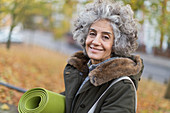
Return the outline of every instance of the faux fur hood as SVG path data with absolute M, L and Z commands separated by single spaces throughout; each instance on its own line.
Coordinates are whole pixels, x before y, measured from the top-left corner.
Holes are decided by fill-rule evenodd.
M 83 52 L 78 52 L 69 58 L 68 63 L 76 68 L 81 72 L 87 74 L 87 72 L 90 79 L 90 81 L 93 85 L 98 86 L 107 82 L 113 79 L 119 78 L 119 77 L 123 76 L 127 76 L 134 75 L 134 76 L 139 73 L 142 69 L 142 61 L 140 57 L 141 56 L 133 56 L 126 58 L 128 57 L 121 57 L 114 59 L 113 59 L 98 66 L 93 70 L 88 73 L 88 70 L 87 63 L 89 60 L 89 58 L 84 55 Z

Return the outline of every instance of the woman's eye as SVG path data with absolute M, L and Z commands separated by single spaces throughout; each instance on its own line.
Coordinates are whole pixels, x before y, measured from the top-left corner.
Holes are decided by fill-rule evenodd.
M 90 32 L 89 35 L 93 36 L 97 35 L 93 32 Z
M 108 40 L 109 38 L 109 36 L 103 36 L 103 38 Z

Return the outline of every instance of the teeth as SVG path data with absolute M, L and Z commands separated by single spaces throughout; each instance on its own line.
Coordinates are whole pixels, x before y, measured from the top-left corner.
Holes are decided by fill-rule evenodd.
M 92 48 L 95 46 L 93 45 L 89 46 Z
M 94 45 L 90 45 L 90 48 L 93 49 L 94 49 Z M 98 50 L 102 50 L 102 48 L 98 48 Z M 97 49 L 96 47 L 95 49 Z

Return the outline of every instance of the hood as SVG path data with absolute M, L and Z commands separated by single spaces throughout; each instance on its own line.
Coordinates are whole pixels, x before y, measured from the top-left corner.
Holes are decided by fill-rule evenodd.
M 142 73 L 143 67 L 142 59 L 137 55 L 138 56 L 133 56 L 133 55 L 129 57 L 119 57 L 115 59 L 113 59 L 98 66 L 94 69 L 88 73 L 88 70 L 87 63 L 89 60 L 89 58 L 82 53 L 84 52 L 78 52 L 69 58 L 68 63 L 76 68 L 81 72 L 89 76 L 90 80 L 90 81 L 94 86 L 98 86 L 105 83 L 110 81 L 111 80 L 118 78 L 122 76 L 136 76 L 131 78 L 137 78 L 139 80 L 140 76 L 138 75 L 140 72 Z

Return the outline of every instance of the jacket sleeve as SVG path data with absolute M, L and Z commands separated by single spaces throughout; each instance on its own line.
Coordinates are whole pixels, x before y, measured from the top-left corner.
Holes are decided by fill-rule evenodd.
M 65 90 L 64 92 L 60 92 L 61 95 L 65 96 Z
M 122 80 L 124 81 L 121 81 L 116 84 L 109 89 L 111 89 L 110 91 L 108 90 L 110 94 L 109 93 L 105 100 L 101 107 L 100 112 L 101 113 L 135 113 L 135 90 L 133 86 L 130 81 L 126 80 Z

